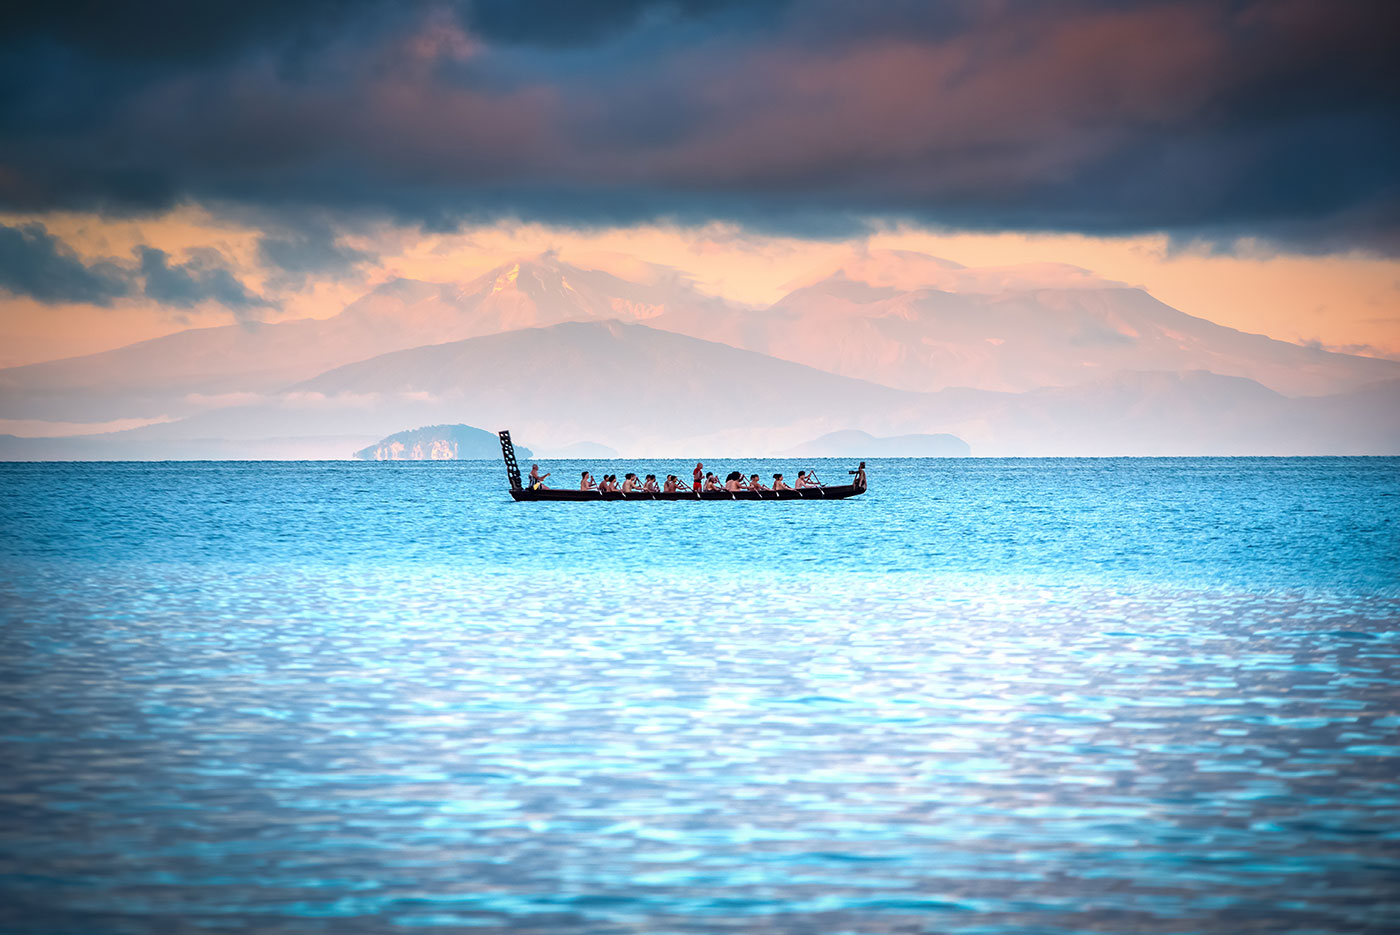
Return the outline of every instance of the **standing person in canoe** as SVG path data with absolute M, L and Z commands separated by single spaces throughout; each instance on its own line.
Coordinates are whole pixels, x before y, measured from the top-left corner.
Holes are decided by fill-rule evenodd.
M 697 461 L 693 474 L 693 492 L 701 492 L 702 486 L 705 476 L 703 469 L 703 463 Z
M 531 470 L 529 475 L 530 481 L 529 488 L 535 490 L 541 490 L 548 489 L 543 482 L 552 472 L 541 475 L 538 464 L 532 464 Z
M 867 487 L 866 474 L 866 462 L 860 461 L 857 471 L 853 472 L 854 476 L 852 482 L 853 486 L 863 489 Z

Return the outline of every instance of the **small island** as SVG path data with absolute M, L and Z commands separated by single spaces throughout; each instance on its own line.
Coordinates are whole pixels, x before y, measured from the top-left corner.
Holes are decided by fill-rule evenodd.
M 500 456 L 497 434 L 464 424 L 443 424 L 417 428 L 392 434 L 354 453 L 353 458 L 363 460 L 463 460 L 494 459 Z M 517 454 L 522 458 L 533 458 L 531 450 L 523 446 L 517 446 Z

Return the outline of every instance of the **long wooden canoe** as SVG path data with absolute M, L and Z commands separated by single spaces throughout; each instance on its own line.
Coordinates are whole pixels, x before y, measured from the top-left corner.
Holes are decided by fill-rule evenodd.
M 510 485 L 510 495 L 517 502 L 584 502 L 607 501 L 745 501 L 837 500 L 856 496 L 866 491 L 866 486 L 852 484 L 777 491 L 728 491 L 694 492 L 688 489 L 674 493 L 651 492 L 615 493 L 552 488 L 548 489 L 530 489 L 523 486 L 509 431 L 504 429 L 498 433 Z

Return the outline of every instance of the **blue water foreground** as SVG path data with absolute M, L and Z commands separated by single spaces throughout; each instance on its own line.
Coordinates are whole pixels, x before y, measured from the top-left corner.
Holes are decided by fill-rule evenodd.
M 869 494 L 842 502 L 513 504 L 498 462 L 0 464 L 0 931 L 26 933 L 302 932 L 767 933 L 1389 932 L 1400 928 L 1400 458 L 873 460 Z M 853 464 L 707 460 L 707 468 L 768 473 L 811 467 L 836 484 Z M 582 469 L 688 475 L 693 464 L 545 462 L 566 483 Z

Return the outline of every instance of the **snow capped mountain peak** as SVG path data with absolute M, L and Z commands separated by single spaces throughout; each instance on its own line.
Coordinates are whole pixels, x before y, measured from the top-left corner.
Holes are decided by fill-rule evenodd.
M 523 328 L 543 327 L 564 322 L 615 319 L 634 321 L 652 318 L 668 310 L 719 306 L 730 308 L 729 303 L 699 293 L 684 276 L 657 275 L 642 283 L 622 278 L 605 271 L 567 263 L 551 252 L 518 257 L 472 278 L 457 282 L 433 283 L 401 279 L 385 282 L 346 308 L 345 313 L 327 321 L 375 329 L 377 349 L 435 343 Z
M 469 309 L 478 323 L 474 333 L 483 334 L 529 327 L 543 327 L 568 321 L 590 321 L 610 319 L 644 321 L 670 311 L 715 310 L 727 311 L 737 308 L 731 302 L 701 293 L 687 277 L 667 268 L 634 262 L 626 279 L 605 269 L 565 262 L 552 250 L 540 254 L 516 258 L 452 289 L 452 304 Z
M 583 278 L 589 272 L 559 261 L 551 252 L 532 257 L 519 258 L 492 270 L 463 286 L 462 291 L 464 295 L 479 294 L 483 287 L 488 295 L 515 292 L 540 300 L 556 299 L 578 292 L 570 282 L 571 275 L 575 280 Z
M 496 276 L 491 290 L 492 294 L 497 293 L 508 287 L 515 285 L 518 280 L 520 269 L 520 263 L 514 263 L 508 269 Z

